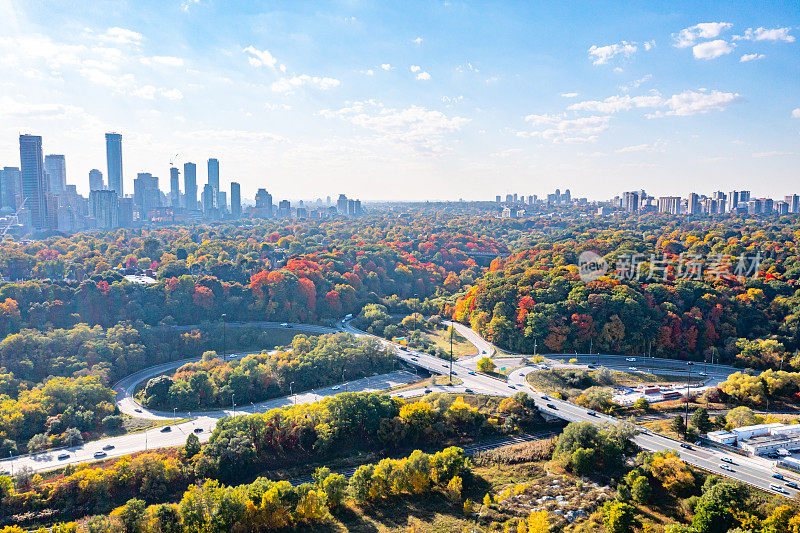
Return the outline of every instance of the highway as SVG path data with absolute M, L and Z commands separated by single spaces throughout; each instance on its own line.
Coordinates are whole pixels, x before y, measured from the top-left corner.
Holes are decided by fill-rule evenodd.
M 12 470 L 26 465 L 38 471 L 53 469 L 68 463 L 80 463 L 95 460 L 94 453 L 111 444 L 115 449 L 105 451 L 111 458 L 153 448 L 182 445 L 189 433 L 197 429 L 201 441 L 207 440 L 217 420 L 225 416 L 263 411 L 295 403 L 314 402 L 325 396 L 345 391 L 345 384 L 240 408 L 197 413 L 177 413 L 179 418 L 195 416 L 193 420 L 174 426 L 168 433 L 154 428 L 147 432 L 100 440 L 67 450 L 68 458 L 59 461 L 58 455 L 66 452 L 54 451 L 0 462 L 0 470 Z M 524 367 L 511 373 L 507 382 L 475 371 L 473 357 L 452 362 L 453 374 L 464 383 L 456 387 L 436 386 L 429 389 L 438 392 L 472 392 L 504 396 L 510 396 L 520 391 L 528 393 L 541 411 L 570 422 L 584 421 L 599 425 L 622 423 L 617 419 L 600 414 L 592 415 L 590 410 L 544 395 L 527 384 L 524 376 L 535 367 Z M 765 490 L 773 490 L 770 485 L 781 485 L 787 497 L 798 492 L 785 487 L 784 483 L 772 478 L 772 462 L 758 457 L 747 457 L 692 445 L 692 449 L 681 448 L 679 442 L 654 434 L 643 428 L 639 428 L 634 441 L 644 449 L 652 451 L 675 450 L 684 461 L 712 472 L 733 478 Z M 146 418 L 171 418 L 172 413 L 149 411 L 138 405 L 131 395 L 137 383 L 178 367 L 189 360 L 155 366 L 127 377 L 115 385 L 121 410 Z M 630 362 L 623 356 L 573 356 L 560 354 L 553 356 L 562 359 L 578 358 L 580 365 L 599 361 L 610 368 L 626 368 L 634 365 L 642 369 L 686 371 L 686 362 L 655 358 Z M 411 367 L 416 366 L 434 374 L 448 374 L 450 367 L 448 362 L 425 353 L 402 348 L 384 339 L 378 339 Z M 411 372 L 397 372 L 347 383 L 346 391 L 377 391 L 419 379 Z M 458 331 L 478 346 L 479 355 L 496 353 L 492 345 L 464 326 L 457 325 Z M 737 369 L 718 365 L 696 365 L 703 368 L 710 382 L 721 380 Z M 347 322 L 342 322 L 341 329 L 357 336 L 368 336 Z M 396 392 L 395 396 L 408 397 L 424 394 L 423 388 Z M 722 457 L 728 457 L 732 472 L 722 469 Z M 315 326 L 323 333 L 337 330 Z M 293 324 L 299 330 L 306 330 L 302 324 Z M 551 359 L 550 364 L 559 364 Z

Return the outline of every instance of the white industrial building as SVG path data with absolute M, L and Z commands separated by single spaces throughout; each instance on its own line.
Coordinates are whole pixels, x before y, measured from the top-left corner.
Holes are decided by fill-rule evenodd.
M 706 434 L 709 440 L 722 444 L 736 446 L 752 455 L 758 455 L 776 453 L 787 455 L 791 452 L 800 449 L 800 424 L 789 425 L 781 423 L 769 423 L 737 428 L 730 431 L 716 431 Z

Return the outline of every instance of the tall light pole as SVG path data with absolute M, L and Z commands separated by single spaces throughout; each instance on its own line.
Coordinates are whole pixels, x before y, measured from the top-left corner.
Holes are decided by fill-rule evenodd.
M 452 376 L 453 354 L 453 341 L 454 327 L 451 323 L 450 328 L 450 350 L 449 373 L 449 382 L 452 386 Z
M 348 384 L 345 382 L 344 378 L 344 375 L 346 371 L 346 368 L 343 368 L 342 371 L 341 380 L 344 384 L 345 390 L 346 393 L 347 391 Z
M 688 425 L 689 408 L 690 394 L 691 368 L 693 364 L 690 360 L 687 364 L 687 373 L 688 371 L 687 382 L 686 407 L 685 412 L 684 438 L 685 441 L 687 439 Z
M 231 394 L 232 400 L 232 409 L 233 413 L 232 416 L 235 416 L 235 405 L 236 405 L 234 400 L 235 398 L 235 393 L 233 393 Z
M 223 345 L 223 360 L 227 360 L 227 325 L 226 321 L 227 315 L 223 313 L 221 316 L 222 323 Z
M 296 399 L 294 395 L 293 390 L 294 381 L 293 381 L 291 382 L 290 383 L 290 395 L 292 398 L 294 406 L 295 404 L 296 406 Z

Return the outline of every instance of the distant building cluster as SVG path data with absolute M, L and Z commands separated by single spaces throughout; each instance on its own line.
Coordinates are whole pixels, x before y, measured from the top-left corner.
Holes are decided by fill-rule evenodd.
M 672 387 L 662 387 L 658 385 L 641 385 L 635 388 L 619 387 L 612 396 L 612 401 L 617 404 L 623 406 L 630 406 L 640 399 L 644 399 L 650 404 L 679 399 L 684 395 L 682 391 Z
M 540 198 L 536 195 L 512 194 L 505 195 L 505 201 L 503 201 L 503 197 L 498 194 L 495 198 L 495 203 L 502 206 L 501 218 L 523 218 L 533 211 L 555 206 L 585 205 L 588 203 L 586 198 L 573 199 L 570 189 L 566 189 L 563 193 L 557 188 L 553 194 L 547 194 L 545 198 Z
M 796 194 L 785 196 L 783 200 L 774 200 L 770 198 L 753 198 L 750 191 L 744 190 L 734 190 L 727 192 L 718 191 L 709 196 L 692 193 L 686 198 L 675 196 L 663 196 L 656 198 L 647 194 L 644 190 L 624 192 L 621 196 L 616 196 L 612 201 L 610 206 L 603 206 L 598 209 L 597 215 L 606 215 L 619 210 L 629 213 L 653 213 L 657 212 L 681 215 L 712 216 L 729 213 L 736 214 L 763 215 L 780 215 L 800 213 L 800 197 Z
M 800 450 L 800 424 L 785 424 L 776 422 L 742 427 L 728 431 L 724 430 L 709 432 L 706 437 L 713 442 L 731 446 L 736 446 L 752 455 L 770 455 L 774 454 L 788 456 L 791 452 Z
M 107 230 L 150 223 L 200 222 L 239 219 L 244 217 L 261 218 L 308 218 L 357 217 L 363 214 L 361 201 L 341 195 L 333 205 L 330 197 L 306 203 L 302 200 L 293 206 L 289 200 L 280 200 L 276 206 L 266 189 L 258 189 L 254 206 L 243 207 L 240 184 L 233 180 L 230 184 L 230 195 L 221 189 L 219 160 L 211 157 L 207 162 L 207 183 L 198 190 L 197 165 L 191 161 L 183 164 L 183 191 L 180 187 L 181 171 L 171 164 L 169 171 L 169 193 L 160 190 L 159 177 L 147 172 L 138 173 L 133 182 L 133 194 L 125 194 L 122 158 L 122 134 L 106 133 L 107 181 L 101 170 L 93 169 L 88 174 L 89 198 L 79 195 L 75 185 L 67 184 L 66 160 L 64 155 L 43 155 L 42 136 L 19 135 L 20 165 L 0 169 L 0 232 L 24 234 L 34 232 L 60 231 L 67 233 L 90 229 Z

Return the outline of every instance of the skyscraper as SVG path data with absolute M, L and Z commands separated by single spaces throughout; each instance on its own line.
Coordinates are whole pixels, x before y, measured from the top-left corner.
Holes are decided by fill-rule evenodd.
M 179 207 L 180 205 L 179 175 L 179 170 L 175 167 L 170 167 L 170 205 L 173 207 Z
M 196 170 L 196 164 L 188 162 L 184 164 L 184 183 L 185 205 L 187 211 L 197 211 L 197 193 Z
M 158 178 L 148 173 L 139 173 L 134 181 L 134 203 L 141 220 L 149 220 L 152 211 L 160 206 L 160 193 L 158 185 Z
M 106 189 L 104 185 L 102 172 L 97 169 L 92 169 L 89 173 L 89 185 L 90 191 L 102 190 Z
M 208 184 L 212 186 L 214 191 L 214 204 L 215 206 L 218 202 L 217 196 L 220 189 L 219 186 L 219 161 L 215 158 L 210 158 L 207 163 L 208 175 Z
M 792 194 L 794 195 L 789 195 L 785 196 L 784 201 L 788 204 L 788 213 L 796 213 L 800 212 L 800 197 L 796 194 Z
M 337 200 L 337 211 L 341 214 L 347 214 L 347 207 L 348 203 L 347 202 L 347 198 L 344 194 L 340 194 Z
M 255 199 L 256 203 L 254 213 L 255 216 L 261 218 L 270 218 L 272 215 L 273 206 L 272 197 L 265 189 L 258 189 Z
M 30 210 L 33 230 L 41 230 L 46 228 L 48 217 L 45 191 L 44 168 L 42 150 L 42 136 L 20 135 L 20 152 L 22 196 L 26 203 L 25 206 Z
M 233 218 L 237 218 L 241 217 L 241 199 L 240 184 L 237 182 L 231 182 L 231 214 Z
M 95 218 L 95 227 L 102 229 L 113 229 L 119 226 L 119 199 L 114 191 L 106 190 L 91 190 L 89 199 L 91 216 Z
M 108 178 L 108 190 L 112 190 L 116 192 L 118 197 L 124 197 L 123 182 L 122 155 L 122 139 L 121 134 L 115 133 L 106 133 L 107 172 Z
M 0 208 L 5 208 L 16 211 L 22 193 L 21 182 L 21 175 L 19 167 L 4 167 L 0 172 Z
M 64 192 L 66 185 L 65 155 L 57 155 L 53 154 L 44 156 L 44 164 L 45 172 L 50 176 L 48 192 L 58 195 L 62 194 Z
M 203 211 L 206 217 L 213 217 L 215 214 L 215 200 L 216 192 L 213 187 L 209 182 L 204 187 L 202 194 Z

